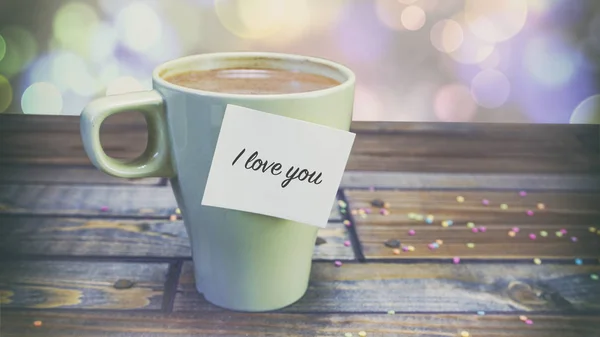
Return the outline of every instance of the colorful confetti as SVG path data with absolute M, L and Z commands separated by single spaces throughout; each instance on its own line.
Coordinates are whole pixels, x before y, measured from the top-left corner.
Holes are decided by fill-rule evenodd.
M 529 237 L 531 240 L 535 240 L 537 238 L 535 234 L 531 233 L 530 235 L 529 233 Z
M 528 319 L 524 322 L 528 325 L 532 325 L 533 323 L 534 322 L 530 319 Z
M 512 230 L 513 231 L 516 233 L 518 233 L 520 231 L 519 227 L 513 227 Z
M 479 232 L 478 228 L 473 228 L 470 230 L 474 233 L 478 233 Z
M 334 264 L 336 267 L 340 267 L 342 266 L 342 262 L 338 260 L 337 259 L 334 263 Z
M 408 231 L 408 235 L 410 236 L 414 236 L 416 234 L 415 230 L 412 229 Z
M 517 234 L 513 231 L 509 231 L 508 234 L 510 237 L 515 237 L 516 235 Z
M 360 337 L 364 337 L 368 335 L 367 334 L 365 331 L 362 331 L 358 332 L 358 334 Z
M 563 233 L 559 231 L 555 232 L 555 233 L 557 237 L 562 237 L 563 235 Z
M 427 215 L 426 220 L 425 218 L 425 222 L 429 223 L 427 224 L 431 224 L 433 223 L 435 218 L 434 217 L 433 215 Z
M 503 211 L 504 210 L 508 209 L 508 205 L 506 204 L 501 204 L 500 207 Z
M 402 246 L 401 250 L 405 252 L 409 251 L 409 247 L 407 246 Z
M 475 226 L 476 225 L 472 222 L 469 222 L 466 224 L 468 228 L 474 228 Z
M 589 227 L 589 231 L 593 233 L 596 232 L 597 229 L 594 227 Z
M 103 212 L 107 212 L 109 209 L 109 207 L 107 206 L 102 206 L 101 208 L 100 206 L 100 211 Z
M 582 259 L 578 258 L 575 259 L 575 264 L 578 265 L 582 265 L 583 263 Z
M 395 311 L 394 310 L 390 310 L 386 313 L 389 315 L 394 315 L 395 313 Z
M 540 265 L 542 263 L 541 259 L 537 258 L 534 258 L 533 261 L 536 265 Z
M 479 231 L 485 233 L 487 230 L 487 228 L 483 226 L 480 226 L 479 229 Z
M 467 331 L 461 331 L 461 337 L 470 337 L 470 333 Z
M 485 315 L 485 311 L 479 310 L 481 311 L 477 311 L 477 314 L 480 316 L 484 316 Z
M 566 229 L 561 229 L 560 232 L 564 235 L 568 233 Z
M 435 242 L 439 245 L 442 245 L 443 244 L 443 240 L 439 239 L 438 238 Z
M 597 281 L 599 278 L 600 277 L 596 274 L 591 274 L 590 277 L 592 280 Z
M 412 252 L 413 251 L 415 251 L 415 247 L 413 246 L 408 246 L 408 248 L 407 246 L 408 250 Z
M 351 337 L 354 335 L 352 333 L 348 332 L 347 332 L 343 335 L 346 337 Z
M 520 191 L 519 194 L 521 197 L 525 197 L 527 194 L 527 192 L 525 191 Z
M 345 220 L 344 219 L 343 224 L 347 227 L 351 226 L 351 222 L 349 220 Z
M 348 240 L 347 240 L 345 241 L 344 242 L 344 246 L 349 247 L 351 244 L 352 243 Z
M 457 202 L 462 203 L 466 200 L 465 199 L 463 196 L 457 196 L 456 198 Z
M 545 209 L 545 205 L 543 203 L 539 203 L 538 202 L 537 207 L 539 210 L 543 210 Z
M 474 248 L 475 246 L 475 244 L 473 243 L 468 243 L 465 245 L 469 248 Z
M 533 216 L 534 214 L 535 213 L 531 210 L 527 210 L 526 213 L 528 216 Z
M 540 231 L 540 236 L 545 237 L 547 237 L 548 233 L 545 231 Z
M 390 213 L 387 209 L 383 208 L 381 209 L 380 209 L 379 213 L 382 215 L 386 216 L 390 214 Z
M 484 199 L 482 200 L 482 204 L 487 206 L 487 204 L 488 206 L 490 202 L 488 201 L 490 200 Z
M 364 212 L 367 214 L 371 214 L 372 212 L 371 208 L 367 208 L 363 210 L 365 211 Z
M 393 249 L 393 254 L 398 255 L 400 254 L 400 249 Z
M 352 215 L 357 215 L 358 212 L 357 209 L 352 209 L 351 212 Z
M 347 206 L 346 202 L 342 200 L 340 200 L 339 199 L 338 204 L 341 208 L 346 208 Z
M 33 324 L 35 327 L 39 327 L 42 326 L 42 321 L 37 320 L 33 322 Z
M 578 238 L 574 236 L 572 237 L 571 238 L 572 243 L 573 242 L 577 242 L 578 240 Z
M 454 257 L 453 259 L 453 263 L 455 264 L 459 264 L 460 262 L 460 257 Z
M 177 220 L 177 216 L 178 215 L 174 214 L 172 215 L 171 215 L 169 219 L 171 220 L 169 221 L 175 221 Z
M 520 317 L 519 315 L 519 319 L 522 321 L 524 321 L 528 320 L 527 316 L 522 315 Z
M 181 213 L 181 212 L 180 208 L 176 208 L 175 211 L 176 214 L 180 215 Z

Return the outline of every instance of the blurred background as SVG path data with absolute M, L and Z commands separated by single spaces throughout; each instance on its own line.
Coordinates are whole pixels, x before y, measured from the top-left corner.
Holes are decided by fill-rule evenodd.
M 568 123 L 573 113 L 586 114 L 600 108 L 600 1 L 594 0 L 129 0 L 0 0 L 0 113 L 77 115 L 91 99 L 102 96 L 150 89 L 152 68 L 165 61 L 190 54 L 223 51 L 270 51 L 302 54 L 327 58 L 346 65 L 356 71 L 357 81 L 354 120 L 387 121 L 506 122 L 527 123 Z

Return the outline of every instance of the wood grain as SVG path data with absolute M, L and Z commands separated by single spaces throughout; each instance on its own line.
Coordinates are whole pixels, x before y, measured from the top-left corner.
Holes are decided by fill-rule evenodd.
M 508 190 L 512 191 L 524 189 L 528 190 L 579 191 L 600 191 L 600 174 L 581 175 L 547 174 L 499 174 L 445 173 L 430 173 L 363 171 L 345 171 L 340 185 L 342 189 L 419 189 L 488 190 Z
M 25 262 L 3 262 L 0 273 L 0 287 L 1 301 L 3 309 L 10 308 L 60 309 L 121 309 L 125 310 L 134 309 L 160 309 L 163 295 L 163 288 L 168 265 L 163 263 L 144 263 L 86 262 L 29 261 Z M 128 280 L 135 283 L 128 289 L 114 289 L 113 284 L 120 279 Z
M 353 122 L 351 130 L 357 133 L 347 170 L 379 171 L 442 172 L 499 173 L 587 173 L 598 174 L 600 167 L 600 125 L 520 124 L 431 123 L 413 123 Z
M 389 203 L 390 214 L 386 216 L 381 216 L 378 209 L 373 209 L 373 214 L 365 217 L 356 216 L 356 220 L 372 223 L 389 223 L 409 220 L 408 213 L 415 213 L 425 215 L 433 215 L 435 219 L 434 225 L 439 226 L 442 220 L 453 220 L 455 225 L 472 221 L 479 225 L 485 225 L 497 223 L 506 223 L 525 224 L 529 223 L 542 224 L 575 224 L 587 227 L 600 221 L 600 192 L 588 192 L 538 191 L 528 191 L 526 197 L 520 197 L 517 190 L 513 191 L 427 190 L 381 190 L 373 192 L 366 190 L 344 190 L 352 209 L 371 208 L 371 201 L 379 199 Z M 462 196 L 465 201 L 461 203 L 457 202 L 457 196 Z M 483 199 L 489 200 L 489 206 L 482 205 Z M 533 210 L 534 216 L 527 216 L 527 210 Z M 537 209 L 540 203 L 544 205 L 544 210 Z M 503 203 L 507 205 L 506 211 L 500 207 Z
M 569 312 L 600 310 L 600 282 L 590 279 L 590 273 L 600 273 L 600 265 L 573 266 L 569 265 L 463 264 L 392 264 L 370 263 L 366 264 L 348 263 L 339 268 L 330 263 L 313 263 L 309 288 L 305 296 L 298 302 L 282 310 L 282 312 L 347 312 L 384 313 L 391 310 L 401 313 L 434 312 L 475 312 L 479 310 L 510 313 L 520 311 Z M 174 311 L 185 312 L 223 311 L 208 302 L 194 289 L 192 264 L 186 262 L 183 267 L 174 307 Z
M 482 259 L 522 259 L 530 261 L 534 258 L 549 259 L 564 259 L 572 261 L 576 258 L 600 259 L 600 236 L 595 232 L 590 232 L 589 227 L 600 228 L 600 209 L 598 205 L 600 195 L 593 193 L 543 192 L 529 192 L 526 197 L 519 196 L 517 192 L 461 191 L 367 191 L 347 190 L 346 194 L 352 209 L 371 208 L 370 202 L 376 198 L 390 203 L 390 215 L 371 214 L 354 216 L 354 224 L 365 259 L 409 259 L 430 258 L 450 259 L 454 257 Z M 396 239 L 406 246 L 414 246 L 415 250 L 397 255 L 383 243 L 390 239 Z M 409 218 L 410 212 L 424 215 L 434 215 L 435 219 L 433 224 Z M 485 227 L 485 232 L 474 233 L 465 225 L 472 221 L 477 228 Z M 444 243 L 437 249 L 431 249 L 428 245 L 440 239 Z M 454 225 L 447 227 L 440 226 L 443 220 L 452 220 Z M 513 238 L 507 234 L 516 226 L 520 230 Z M 566 228 L 567 233 L 560 238 L 554 233 Z M 508 209 L 503 211 L 499 206 L 499 202 L 506 202 Z M 490 206 L 484 206 L 480 201 L 485 198 L 490 200 Z M 460 204 L 456 199 L 457 195 L 463 196 L 466 200 Z M 535 210 L 534 216 L 525 215 L 527 209 Z M 546 206 L 542 211 L 537 208 L 539 201 Z M 469 248 L 466 243 L 475 243 L 475 248 Z M 536 234 L 535 240 L 530 239 L 529 234 Z M 415 235 L 409 235 L 409 230 L 415 230 Z M 542 231 L 546 231 L 547 237 L 542 236 Z
M 0 331 L 4 337 L 40 336 L 47 337 L 69 336 L 86 337 L 114 336 L 131 337 L 152 337 L 233 336 L 288 336 L 292 337 L 341 336 L 348 332 L 358 337 L 358 332 L 365 331 L 368 336 L 386 337 L 407 336 L 436 337 L 459 337 L 462 331 L 468 331 L 472 337 L 596 337 L 600 328 L 600 315 L 582 316 L 528 315 L 535 323 L 529 326 L 520 321 L 516 315 L 491 315 L 479 316 L 472 314 L 408 314 L 394 315 L 322 314 L 292 314 L 278 313 L 260 314 L 230 313 L 226 315 L 205 313 L 176 314 L 164 315 L 149 313 L 136 313 L 116 314 L 97 312 L 42 312 L 32 311 L 14 312 L 4 311 L 3 316 L 3 325 Z M 42 327 L 33 326 L 34 321 L 42 321 Z
M 177 205 L 171 188 L 166 186 L 157 187 L 153 186 L 134 186 L 130 187 L 122 186 L 52 185 L 40 185 L 36 184 L 28 185 L 10 184 L 8 185 L 0 185 L 0 213 L 19 214 L 60 215 L 110 216 L 159 217 L 168 217 L 175 212 Z M 107 207 L 106 211 L 102 211 L 102 207 Z
M 68 166 L 54 165 L 50 166 L 46 165 L 0 165 L 0 184 L 85 184 L 90 185 L 94 184 L 109 185 L 159 185 L 163 179 L 157 178 L 127 179 L 112 177 L 91 166 L 76 167 Z
M 172 190 L 170 186 L 112 186 L 90 185 L 6 184 L 0 185 L 0 214 L 47 215 L 117 217 L 121 216 L 144 218 L 168 218 L 175 213 L 177 206 Z M 331 220 L 337 220 L 341 219 L 336 202 L 331 209 Z M 104 206 L 108 210 L 103 210 Z
M 425 123 L 376 123 L 353 122 L 352 129 L 357 135 L 346 170 L 402 172 L 525 173 L 565 173 L 598 174 L 600 167 L 600 150 L 598 144 L 600 129 L 598 125 L 500 124 Z M 36 116 L 6 115 L 0 117 L 0 130 L 1 138 L 0 155 L 5 163 L 90 164 L 83 150 L 80 138 L 78 116 Z M 146 127 L 135 117 L 123 116 L 104 126 L 103 144 L 110 153 L 118 157 L 131 158 L 142 152 L 146 142 Z
M 91 219 L 52 217 L 0 216 L 0 260 L 10 260 L 44 256 L 45 257 L 119 257 L 176 258 L 191 259 L 190 243 L 182 221 L 155 220 L 105 219 Z M 318 235 L 327 242 L 315 247 L 313 260 L 351 260 L 355 258 L 352 247 L 345 247 L 343 243 L 349 239 L 348 232 L 341 222 L 330 222 L 326 228 L 319 229 Z

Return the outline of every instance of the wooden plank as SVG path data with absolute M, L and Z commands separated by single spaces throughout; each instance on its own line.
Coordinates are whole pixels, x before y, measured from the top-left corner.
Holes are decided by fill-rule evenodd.
M 94 257 L 123 257 L 174 258 L 191 259 L 191 251 L 188 236 L 182 221 L 113 219 L 89 219 L 56 217 L 0 216 L 0 259 L 9 260 L 31 257 L 81 256 Z M 351 260 L 355 258 L 352 247 L 345 247 L 344 242 L 349 240 L 348 232 L 341 222 L 330 222 L 326 228 L 319 229 L 318 236 L 327 242 L 315 247 L 314 260 Z
M 353 123 L 352 130 L 358 132 L 346 170 L 375 171 L 431 172 L 510 173 L 585 173 L 596 174 L 600 169 L 600 151 L 599 147 L 600 129 L 599 125 L 497 124 L 424 123 L 364 123 Z
M 450 191 L 444 190 L 377 190 L 373 192 L 366 190 L 344 190 L 351 209 L 371 208 L 371 202 L 376 199 L 389 203 L 390 214 L 385 216 L 380 215 L 378 209 L 373 209 L 371 215 L 361 216 L 355 216 L 356 220 L 372 223 L 389 223 L 409 220 L 408 213 L 416 213 L 426 215 L 433 215 L 435 219 L 434 225 L 439 226 L 442 220 L 453 220 L 455 224 L 463 224 L 472 221 L 480 225 L 511 222 L 517 224 L 535 223 L 540 224 L 578 224 L 586 227 L 597 222 L 600 217 L 600 193 L 596 192 L 529 191 L 525 197 L 519 196 L 519 191 L 489 191 L 479 190 L 475 191 L 463 190 Z M 465 201 L 461 203 L 457 202 L 457 196 L 462 196 Z M 534 216 L 527 216 L 527 210 L 533 210 Z M 490 202 L 488 206 L 483 205 L 484 198 Z M 544 210 L 537 209 L 540 203 L 544 205 Z M 506 204 L 507 209 L 501 209 L 501 204 Z
M 399 172 L 512 173 L 566 173 L 597 174 L 600 169 L 600 149 L 598 143 L 600 127 L 596 125 L 502 124 L 422 123 L 394 123 L 354 122 L 351 129 L 358 134 L 346 170 Z M 5 163 L 90 164 L 81 145 L 78 116 L 36 116 L 6 115 L 0 117 L 0 132 L 3 136 L 0 156 Z M 131 158 L 143 151 L 146 140 L 146 127 L 134 117 L 119 116 L 103 128 L 103 143 L 108 152 L 118 157 Z M 36 132 L 36 137 L 31 137 L 32 132 Z
M 600 259 L 600 235 L 590 232 L 589 227 L 597 227 L 600 233 L 600 209 L 598 205 L 600 195 L 592 193 L 542 192 L 529 192 L 525 198 L 515 192 L 413 191 L 367 191 L 347 190 L 346 194 L 352 209 L 371 209 L 370 202 L 376 198 L 390 203 L 390 215 L 381 215 L 374 209 L 371 215 L 354 215 L 354 223 L 364 257 L 368 259 L 418 259 L 422 258 L 449 259 L 455 257 L 475 259 L 524 259 L 530 261 L 534 258 L 572 260 L 576 258 Z M 391 248 L 385 246 L 385 241 L 396 238 L 405 246 L 413 246 L 416 250 L 396 255 Z M 433 215 L 436 220 L 431 224 L 409 217 L 411 212 L 422 216 Z M 485 232 L 474 233 L 467 225 L 471 221 L 478 228 L 485 227 Z M 444 243 L 435 250 L 428 247 L 438 239 Z M 445 228 L 440 224 L 445 220 L 453 220 L 453 225 Z M 513 238 L 507 234 L 516 226 L 520 230 Z M 560 238 L 554 233 L 566 228 L 567 233 Z M 506 202 L 508 209 L 504 211 L 498 206 L 499 202 Z M 457 194 L 466 198 L 463 203 L 456 202 Z M 487 207 L 480 202 L 485 198 L 491 201 Z M 534 210 L 534 216 L 528 216 L 525 212 L 529 209 Z M 536 208 L 539 201 L 546 207 L 542 210 Z M 474 248 L 467 247 L 468 243 L 476 244 Z M 535 234 L 536 238 L 532 240 L 529 234 Z M 416 231 L 412 236 L 410 230 Z
M 0 255 L 8 259 L 22 258 L 29 256 L 91 256 L 106 257 L 110 256 L 125 257 L 139 257 L 188 258 L 192 255 L 188 237 L 182 221 L 156 220 L 100 219 L 65 218 L 61 217 L 30 217 L 0 216 Z
M 199 314 L 177 314 L 165 315 L 150 313 L 126 313 L 119 314 L 100 312 L 70 312 L 30 311 L 16 312 L 4 311 L 2 333 L 4 337 L 38 336 L 49 337 L 78 336 L 88 337 L 97 336 L 160 337 L 180 336 L 288 336 L 292 337 L 341 336 L 349 332 L 356 337 L 360 331 L 365 331 L 368 336 L 423 336 L 427 337 L 440 336 L 460 336 L 462 331 L 468 331 L 472 337 L 482 336 L 497 337 L 569 337 L 596 336 L 600 328 L 600 320 L 598 315 L 581 316 L 567 316 L 528 314 L 535 324 L 526 325 L 515 315 L 498 315 L 416 314 L 388 315 L 384 314 L 370 315 L 346 314 L 297 314 L 275 313 L 262 314 L 229 312 L 225 315 L 205 313 Z M 37 327 L 33 326 L 33 321 L 41 321 L 43 326 Z
M 161 183 L 162 178 L 124 179 L 110 176 L 102 172 L 91 166 L 78 167 L 64 166 L 32 165 L 0 165 L 0 184 L 84 184 L 88 185 L 92 184 L 111 185 L 157 185 Z
M 0 185 L 0 213 L 19 214 L 55 215 L 104 216 L 164 217 L 174 214 L 177 205 L 171 188 L 167 186 L 97 186 L 75 185 L 25 185 L 12 184 L 8 185 Z M 102 209 L 107 206 L 107 210 Z
M 465 190 L 472 189 L 523 190 L 531 190 L 600 191 L 600 175 L 529 174 L 479 174 L 447 173 L 421 173 L 399 172 L 363 171 L 345 171 L 340 187 L 344 189 L 371 189 L 375 188 L 390 189 L 416 189 L 420 188 L 433 189 L 456 189 Z
M 54 261 L 28 261 L 26 262 L 3 262 L 0 277 L 0 291 L 3 309 L 14 308 L 57 309 L 128 309 L 156 310 L 161 308 L 165 278 L 169 266 L 164 263 L 75 262 L 69 261 L 60 262 Z M 133 282 L 133 286 L 127 289 L 115 289 L 114 284 L 119 280 L 126 280 Z
M 309 288 L 304 297 L 296 303 L 282 310 L 282 312 L 346 312 L 379 313 L 394 310 L 399 313 L 434 312 L 475 312 L 481 310 L 507 313 L 521 311 L 570 312 L 600 310 L 600 283 L 591 279 L 590 273 L 600 273 L 600 266 L 596 264 L 579 266 L 571 265 L 477 264 L 417 264 L 347 263 L 338 269 L 333 263 L 313 263 Z M 174 311 L 185 312 L 221 311 L 223 310 L 207 302 L 194 288 L 192 263 L 184 263 L 174 307 Z
M 347 241 L 350 245 L 350 239 L 348 229 L 340 222 L 329 222 L 326 228 L 320 228 L 318 232 L 318 237 L 326 241 L 324 243 L 316 246 L 313 255 L 313 260 L 354 260 L 355 258 L 354 252 L 352 246 L 346 246 L 343 244 Z
M 167 218 L 174 213 L 177 206 L 172 190 L 170 186 L 121 186 L 83 185 L 7 184 L 0 186 L 0 214 L 23 214 L 75 216 L 105 216 L 117 217 L 121 216 L 149 218 Z M 332 221 L 341 219 L 336 203 L 332 206 L 331 217 Z

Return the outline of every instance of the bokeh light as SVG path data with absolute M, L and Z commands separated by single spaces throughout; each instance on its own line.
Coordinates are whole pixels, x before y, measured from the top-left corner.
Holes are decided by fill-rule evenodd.
M 374 4 L 377 17 L 384 25 L 392 30 L 402 31 L 405 30 L 401 17 L 403 12 L 407 6 L 399 1 L 380 0 L 376 0 Z
M 186 54 L 198 48 L 205 40 L 209 32 L 214 36 L 214 31 L 207 31 L 203 26 L 212 13 L 197 5 L 193 2 L 195 6 L 191 6 L 189 1 L 176 1 L 169 0 L 160 2 L 159 13 L 170 25 L 165 25 L 166 30 L 172 28 L 180 45 L 180 50 L 182 54 Z M 161 45 L 161 42 L 156 45 Z
M 424 25 L 426 21 L 426 15 L 425 11 L 421 8 L 415 5 L 409 6 L 404 9 L 401 16 L 401 20 L 403 25 L 407 30 L 414 31 L 421 29 Z
M 43 82 L 33 84 L 26 89 L 21 99 L 21 108 L 25 114 L 59 114 L 62 112 L 63 104 L 63 100 L 62 95 L 59 89 L 51 83 Z
M 578 105 L 575 109 L 570 119 L 570 123 L 577 124 L 600 124 L 600 95 L 594 95 L 587 98 Z
M 354 106 L 353 119 L 358 121 L 377 120 L 378 115 L 380 114 L 383 108 L 383 104 L 380 100 L 378 95 L 373 91 L 361 84 L 357 84 L 355 88 Z
M 4 57 L 6 52 L 6 43 L 1 34 L 0 36 L 0 60 L 1 62 Z
M 485 59 L 478 64 L 479 68 L 484 69 L 489 69 L 498 68 L 502 60 L 501 59 L 500 53 L 498 49 L 494 49 L 492 53 Z
M 269 36 L 265 39 L 267 43 L 281 45 L 292 43 L 306 33 L 311 25 L 311 14 L 306 0 L 286 0 L 283 17 L 280 18 L 279 29 L 277 33 Z
M 450 53 L 455 51 L 462 45 L 464 38 L 463 30 L 460 24 L 453 20 L 448 19 L 446 20 L 442 20 L 438 22 L 431 28 L 430 37 L 432 45 L 438 50 L 445 53 Z
M 107 86 L 106 95 L 109 96 L 123 94 L 133 92 L 144 91 L 145 89 L 143 85 L 138 80 L 134 78 L 129 76 L 121 77 L 114 80 Z
M 439 8 L 440 4 L 440 0 L 420 0 L 419 3 L 418 3 L 421 8 L 427 12 L 428 11 L 432 11 L 432 12 Z
M 127 47 L 132 50 L 138 52 L 144 52 L 150 49 L 161 39 L 163 30 L 161 21 L 154 9 L 142 1 L 130 2 L 127 7 L 123 8 L 118 14 L 116 18 L 116 27 L 120 41 Z
M 267 37 L 277 32 L 280 26 L 285 13 L 286 1 L 272 0 L 215 0 L 215 9 L 218 17 L 222 25 L 233 34 L 242 38 L 255 39 Z
M 325 1 L 307 1 L 307 4 L 310 15 L 310 29 L 315 31 L 330 28 L 338 23 L 345 4 L 348 0 L 329 0 Z
M 85 57 L 91 55 L 92 34 L 99 23 L 99 18 L 92 6 L 83 2 L 68 2 L 59 9 L 54 17 L 53 26 L 54 37 L 61 47 L 79 54 Z
M 434 103 L 434 110 L 435 114 L 439 120 L 447 122 L 467 122 L 472 120 L 478 110 L 475 102 L 468 87 L 459 83 L 454 83 L 443 86 L 439 89 L 435 96 Z
M 490 43 L 496 43 L 510 39 L 522 30 L 527 20 L 528 6 L 526 0 L 505 0 L 499 1 L 465 0 L 465 16 L 468 26 L 475 36 Z
M 577 58 L 574 56 L 569 47 L 563 46 L 556 42 L 545 38 L 537 38 L 528 42 L 525 50 L 524 61 L 524 66 L 527 72 L 529 72 L 537 82 L 545 86 L 557 88 L 563 86 L 569 82 L 574 74 L 576 67 L 575 63 Z
M 101 63 L 111 57 L 117 46 L 118 38 L 116 29 L 107 22 L 102 22 L 95 26 L 91 33 L 91 36 L 89 42 L 89 51 L 91 62 Z
M 500 71 L 492 69 L 485 69 L 478 73 L 471 82 L 471 93 L 476 103 L 480 106 L 490 109 L 497 108 L 505 104 L 509 97 L 511 89 L 510 83 L 507 77 Z
M 495 48 L 495 45 L 484 41 L 474 35 L 472 31 L 467 28 L 464 19 L 464 15 L 457 15 L 452 19 L 461 26 L 463 34 L 463 40 L 459 47 L 455 50 L 449 53 L 450 57 L 461 64 L 476 64 L 484 60 L 491 55 Z
M 52 83 L 55 83 L 61 90 L 71 90 L 82 96 L 91 96 L 101 89 L 99 84 L 91 74 L 85 61 L 80 57 L 73 53 L 67 52 L 59 53 L 53 58 L 52 65 Z
M 0 61 L 0 73 L 10 79 L 15 75 L 22 71 L 36 56 L 38 52 L 38 43 L 32 34 L 27 30 L 18 26 L 8 26 L 0 29 L 0 35 L 2 35 L 4 42 L 4 56 Z
M 0 113 L 2 113 L 6 111 L 12 102 L 13 94 L 13 90 L 11 85 L 8 79 L 0 74 Z

